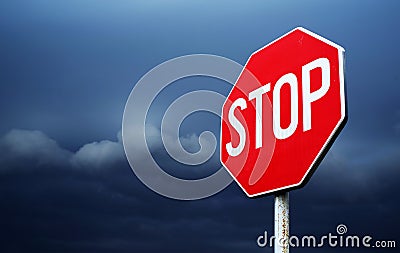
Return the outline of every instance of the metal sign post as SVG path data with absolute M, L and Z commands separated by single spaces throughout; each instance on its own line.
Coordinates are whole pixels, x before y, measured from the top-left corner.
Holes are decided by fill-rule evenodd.
M 275 195 L 274 212 L 274 231 L 275 235 L 274 248 L 274 253 L 289 253 L 289 192 L 279 193 L 279 194 Z

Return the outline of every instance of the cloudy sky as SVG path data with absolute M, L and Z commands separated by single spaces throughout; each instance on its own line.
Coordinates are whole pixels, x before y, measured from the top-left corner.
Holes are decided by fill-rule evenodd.
M 317 236 L 335 232 L 337 224 L 346 224 L 349 234 L 370 235 L 377 240 L 400 240 L 399 198 L 400 154 L 400 36 L 397 31 L 400 23 L 398 12 L 400 5 L 397 1 L 307 1 L 300 3 L 292 1 L 204 1 L 196 3 L 187 1 L 0 1 L 0 252 L 272 252 L 271 248 L 258 248 L 256 238 L 265 231 L 273 233 L 273 196 L 249 200 L 234 182 L 217 195 L 198 201 L 181 201 L 165 198 L 151 191 L 140 182 L 129 167 L 121 142 L 121 123 L 125 103 L 136 82 L 149 70 L 168 59 L 188 54 L 203 53 L 220 55 L 244 64 L 251 53 L 297 26 L 303 26 L 336 42 L 346 49 L 346 81 L 349 119 L 347 125 L 310 181 L 304 188 L 291 192 L 291 233 L 296 235 L 313 234 Z M 226 96 L 232 88 L 229 84 L 209 78 L 189 78 L 175 83 L 161 95 L 150 110 L 155 129 L 169 103 L 184 93 L 202 88 L 214 90 Z M 192 178 L 205 176 L 219 169 L 218 152 L 205 164 L 198 166 L 185 166 L 172 160 L 156 139 L 152 154 L 166 171 L 177 176 Z M 208 129 L 219 136 L 219 118 L 200 111 L 188 117 L 182 125 L 181 137 L 190 152 L 198 149 L 197 135 Z M 325 248 L 325 252 L 360 252 L 360 249 Z M 395 252 L 395 249 L 370 249 L 366 252 Z M 303 253 L 306 249 L 292 249 Z

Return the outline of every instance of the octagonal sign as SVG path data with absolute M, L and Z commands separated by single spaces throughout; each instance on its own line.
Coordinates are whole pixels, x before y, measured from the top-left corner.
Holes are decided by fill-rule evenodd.
M 221 162 L 249 197 L 302 186 L 307 180 L 317 166 L 345 123 L 346 119 L 344 76 L 344 48 L 320 36 L 300 27 L 293 30 L 252 54 L 246 64 L 235 85 L 223 105 L 221 127 Z

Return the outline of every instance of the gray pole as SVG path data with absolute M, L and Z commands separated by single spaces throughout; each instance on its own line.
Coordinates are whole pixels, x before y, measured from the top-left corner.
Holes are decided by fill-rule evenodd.
M 289 253 L 289 192 L 286 192 L 275 195 L 274 214 L 274 231 L 275 235 L 274 248 L 274 253 Z

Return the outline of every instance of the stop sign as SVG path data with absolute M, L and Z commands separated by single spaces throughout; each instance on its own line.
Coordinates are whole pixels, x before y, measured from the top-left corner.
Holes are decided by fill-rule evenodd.
M 257 51 L 251 55 L 223 106 L 221 126 L 221 161 L 240 186 L 249 197 L 270 193 L 281 190 L 302 186 L 317 166 L 345 123 L 346 119 L 344 78 L 344 48 L 303 28 L 296 28 L 283 36 Z

